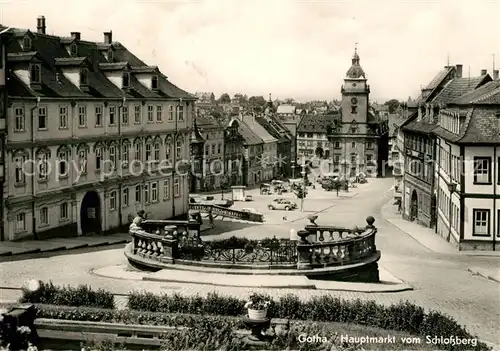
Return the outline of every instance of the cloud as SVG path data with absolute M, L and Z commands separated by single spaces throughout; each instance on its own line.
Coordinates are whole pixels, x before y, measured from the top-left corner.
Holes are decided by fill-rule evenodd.
M 174 83 L 191 92 L 212 90 L 217 96 L 223 92 L 266 95 L 270 93 L 277 97 L 294 97 L 298 99 L 330 99 L 339 96 L 345 73 L 349 67 L 355 41 L 359 43 L 361 63 L 368 77 L 373 99 L 405 98 L 416 93 L 421 85 L 425 85 L 447 62 L 448 54 L 452 63 L 464 63 L 464 74 L 471 65 L 471 75 L 477 75 L 481 68 L 492 68 L 492 54 L 496 51 L 498 68 L 500 59 L 497 43 L 500 36 L 500 26 L 495 22 L 500 11 L 500 1 L 481 2 L 481 6 L 471 1 L 412 2 L 359 0 L 355 2 L 241 1 L 210 1 L 68 0 L 23 1 L 17 0 L 2 5 L 2 23 L 14 26 L 35 29 L 37 15 L 44 14 L 47 19 L 48 32 L 63 36 L 78 30 L 86 40 L 102 40 L 102 31 L 113 30 L 114 39 L 120 42 L 149 64 L 158 65 Z

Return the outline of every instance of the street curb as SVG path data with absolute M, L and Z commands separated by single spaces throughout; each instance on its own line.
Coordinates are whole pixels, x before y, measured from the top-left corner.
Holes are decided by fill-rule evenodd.
M 492 276 L 485 274 L 481 273 L 480 271 L 476 271 L 469 268 L 468 267 L 467 271 L 474 275 L 478 275 L 486 279 L 493 281 L 497 283 L 500 283 L 500 280 L 499 280 Z
M 74 245 L 76 246 L 70 245 L 64 245 L 51 248 L 47 249 L 30 249 L 25 251 L 15 252 L 9 251 L 0 253 L 0 257 L 4 258 L 7 257 L 36 254 L 51 253 L 59 252 L 64 251 L 71 251 L 79 249 L 88 248 L 94 248 L 124 244 L 129 242 L 132 240 L 122 239 L 117 240 L 113 240 L 105 242 L 98 242 L 93 244 L 91 243 L 89 244 L 85 243 Z

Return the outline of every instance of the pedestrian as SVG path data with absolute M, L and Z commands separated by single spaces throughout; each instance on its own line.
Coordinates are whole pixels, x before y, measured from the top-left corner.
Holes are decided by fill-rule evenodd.
M 210 208 L 208 214 L 209 218 L 209 222 L 211 226 L 211 228 L 214 228 L 214 219 L 212 211 L 212 208 Z

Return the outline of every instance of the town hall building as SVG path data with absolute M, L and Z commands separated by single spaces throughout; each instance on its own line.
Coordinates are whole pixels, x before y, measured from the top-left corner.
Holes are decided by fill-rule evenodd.
M 387 120 L 380 120 L 370 108 L 369 99 L 370 87 L 367 83 L 366 75 L 360 64 L 360 58 L 355 48 L 351 66 L 347 72 L 341 90 L 342 96 L 340 110 L 340 118 L 334 120 L 333 126 L 328 131 L 330 142 L 330 153 L 333 157 L 334 172 L 346 177 L 354 177 L 362 173 L 369 176 L 376 176 L 382 173 L 383 160 L 387 160 L 388 128 Z

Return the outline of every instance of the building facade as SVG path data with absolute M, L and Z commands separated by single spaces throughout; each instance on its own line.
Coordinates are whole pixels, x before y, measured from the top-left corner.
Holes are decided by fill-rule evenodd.
M 299 124 L 297 130 L 297 156 L 294 173 L 294 177 L 298 177 L 303 165 L 305 164 L 312 163 L 317 168 L 320 162 L 323 171 L 330 172 L 331 163 L 331 149 L 330 142 L 328 138 L 328 130 L 334 122 L 334 116 L 332 115 L 312 114 L 314 115 L 304 115 Z
M 480 76 L 472 77 L 462 77 L 462 65 L 455 66 L 445 66 L 422 91 L 417 100 L 418 107 L 416 113 L 403 124 L 405 148 L 404 157 L 405 169 L 404 173 L 403 212 L 403 217 L 429 227 L 435 227 L 437 219 L 437 198 L 434 171 L 434 162 L 437 158 L 436 151 L 436 138 L 433 132 L 437 125 L 440 110 L 446 107 L 448 103 L 466 93 L 474 90 L 491 80 L 486 71 L 482 71 Z
M 117 230 L 123 227 L 138 210 L 145 210 L 151 218 L 172 218 L 186 215 L 188 210 L 189 141 L 195 97 L 176 87 L 156 67 L 148 66 L 127 50 L 122 44 L 112 41 L 112 32 L 105 32 L 101 43 L 82 40 L 80 32 L 73 32 L 67 37 L 47 35 L 45 17 L 37 18 L 37 31 L 10 28 L 13 38 L 9 41 L 7 61 L 9 66 L 6 155 L 5 212 L 6 239 L 18 239 L 26 237 L 42 238 L 65 235 L 69 236 Z
M 10 36 L 8 28 L 0 26 L 0 241 L 4 241 L 6 237 L 4 225 L 4 193 L 5 171 L 5 146 L 6 130 L 7 100 L 6 77 L 8 69 L 7 68 L 7 42 Z
M 388 125 L 387 120 L 380 120 L 369 108 L 369 101 L 370 87 L 367 83 L 365 73 L 360 65 L 360 57 L 355 50 L 351 66 L 347 72 L 341 90 L 342 96 L 340 110 L 340 119 L 329 132 L 330 148 L 330 153 L 333 157 L 334 168 L 338 169 L 341 176 L 350 178 L 362 173 L 368 176 L 375 176 L 382 173 L 382 168 L 387 161 Z
M 460 250 L 497 250 L 500 237 L 500 131 L 498 121 L 500 117 L 500 80 L 496 79 L 450 102 L 446 108 L 439 111 L 437 126 L 433 132 L 436 137 L 437 147 L 436 177 L 437 219 L 436 232 Z

